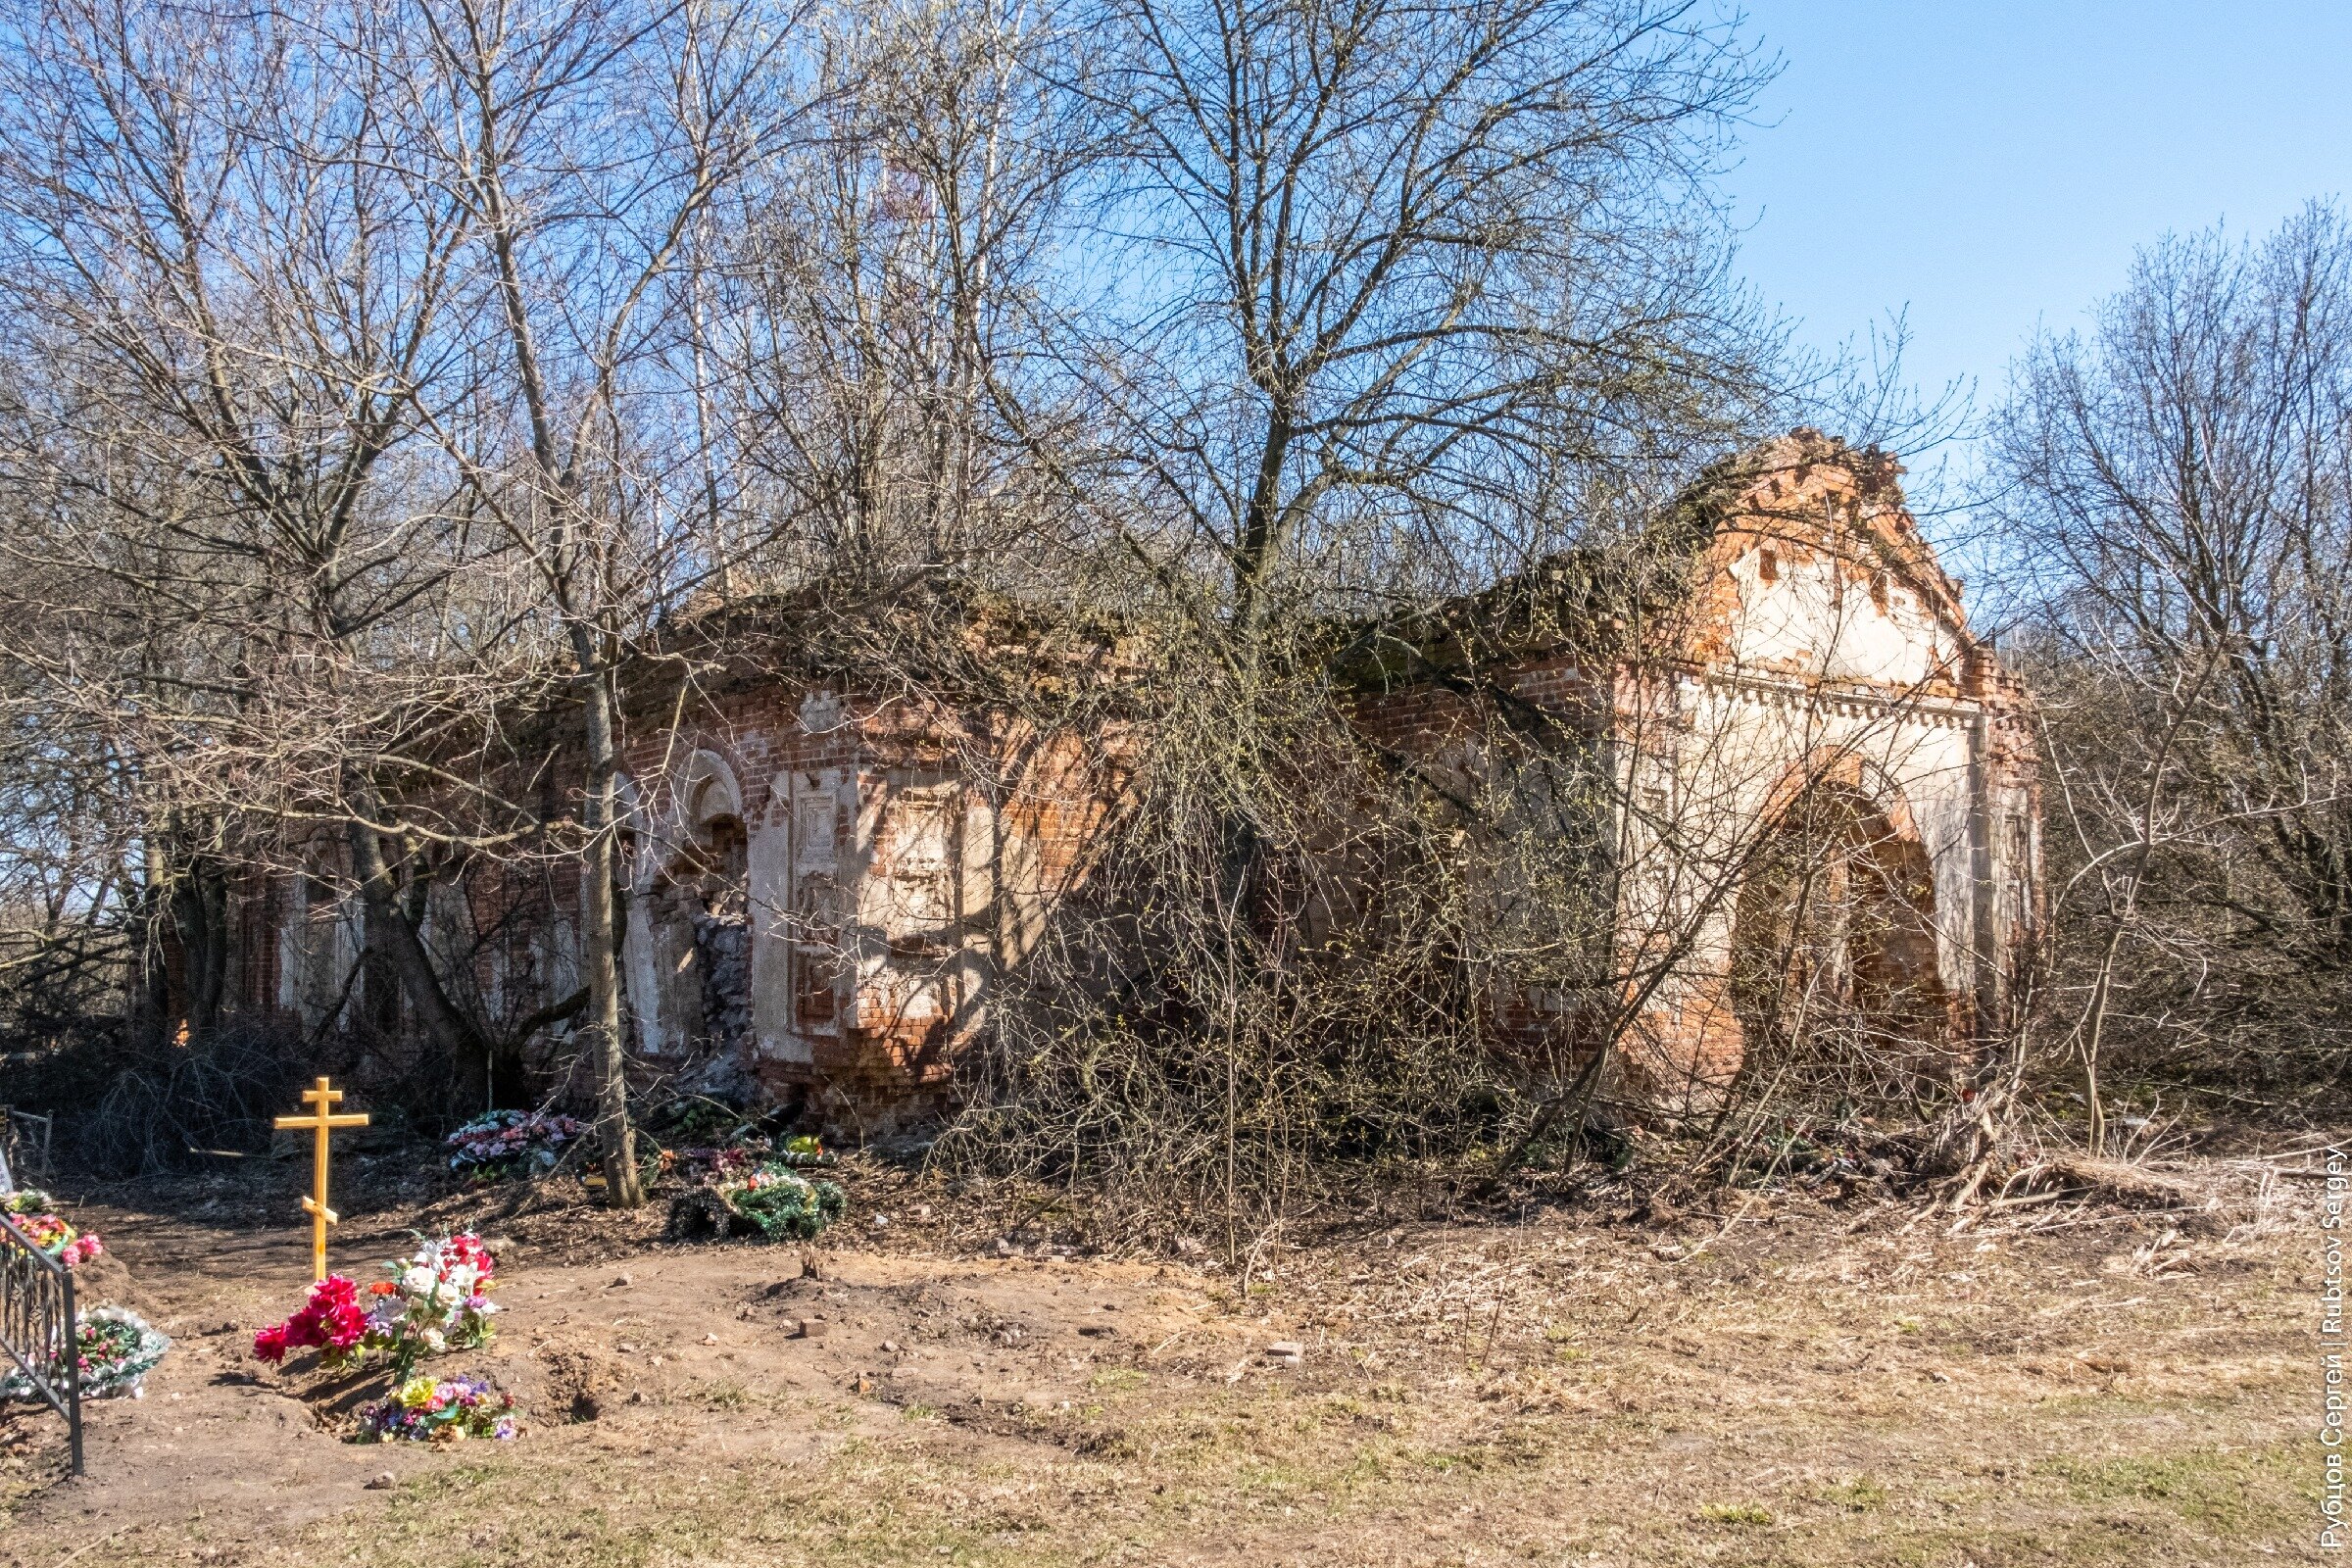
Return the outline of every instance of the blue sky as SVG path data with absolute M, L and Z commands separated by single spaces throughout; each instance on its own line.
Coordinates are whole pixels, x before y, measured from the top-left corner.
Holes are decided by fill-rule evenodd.
M 1801 341 L 1830 348 L 1907 305 L 1912 338 L 1905 368 L 1923 386 L 1973 378 L 1980 406 L 2000 396 L 2007 363 L 2038 326 L 2076 326 L 2093 302 L 2123 284 L 2135 246 L 2227 219 L 2236 231 L 2262 233 L 2314 196 L 2352 196 L 2352 1 L 2247 0 L 2243 3 L 1962 0 L 1748 0 L 1749 32 L 1785 60 L 1727 185 L 1743 223 L 1742 270 L 1763 294 L 1802 320 Z

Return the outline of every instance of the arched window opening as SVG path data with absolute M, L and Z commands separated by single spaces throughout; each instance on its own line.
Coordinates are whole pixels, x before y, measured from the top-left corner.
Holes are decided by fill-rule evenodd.
M 1873 802 L 1849 787 L 1822 782 L 1809 787 L 1775 820 L 1748 866 L 1737 906 L 1731 993 L 1742 1035 L 1742 1073 L 1872 1086 L 1888 1102 L 1907 1102 L 1949 1066 L 1938 1047 L 1947 1033 L 1949 1001 L 1937 969 L 1933 872 L 1924 845 L 1896 831 Z
M 690 924 L 692 960 L 700 978 L 700 1027 L 692 1044 L 729 1051 L 746 1046 L 752 1033 L 751 946 L 748 890 L 748 835 L 740 818 L 726 814 L 705 822 L 671 871 L 680 910 Z
M 723 764 L 700 753 L 677 813 L 666 832 L 642 837 L 639 850 L 663 857 L 649 869 L 639 906 L 645 921 L 638 977 L 647 990 L 643 1002 L 633 999 L 646 1051 L 656 1054 L 733 1054 L 748 1048 L 753 1034 L 747 829 L 740 812 L 740 795 Z

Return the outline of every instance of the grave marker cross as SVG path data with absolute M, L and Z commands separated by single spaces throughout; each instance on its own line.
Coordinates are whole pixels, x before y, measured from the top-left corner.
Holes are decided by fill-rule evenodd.
M 314 1282 L 326 1278 L 326 1234 L 328 1225 L 340 1219 L 328 1205 L 329 1129 L 367 1126 L 370 1118 L 365 1113 L 334 1114 L 330 1108 L 344 1098 L 343 1092 L 329 1088 L 329 1077 L 319 1076 L 314 1089 L 304 1091 L 300 1099 L 316 1107 L 313 1114 L 275 1117 L 274 1126 L 280 1130 L 315 1130 L 315 1174 L 313 1195 L 304 1198 L 302 1207 L 313 1216 Z

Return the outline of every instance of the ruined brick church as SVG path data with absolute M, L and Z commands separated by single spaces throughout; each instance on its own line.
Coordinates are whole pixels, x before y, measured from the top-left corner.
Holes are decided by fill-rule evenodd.
M 1710 469 L 1697 523 L 1678 545 L 1687 609 L 1666 630 L 1609 644 L 1530 623 L 1436 640 L 1414 660 L 1365 674 L 1352 720 L 1437 773 L 1494 776 L 1493 748 L 1447 660 L 1476 640 L 1482 681 L 1607 760 L 1623 1058 L 1644 1093 L 1689 1102 L 1729 1081 L 1758 1037 L 1807 1008 L 1861 1016 L 1902 1049 L 1965 1058 L 2005 1024 L 2014 973 L 2037 920 L 2040 815 L 2027 703 L 1906 511 L 1893 461 L 1802 429 Z M 1117 801 L 1102 760 L 994 713 L 954 712 L 848 678 L 808 679 L 747 656 L 658 721 L 637 723 L 626 784 L 633 838 L 623 978 L 635 1053 L 654 1071 L 716 1062 L 764 1095 L 813 1097 L 833 1126 L 871 1133 L 933 1114 L 953 1097 L 957 1061 L 987 1030 L 994 989 L 1085 880 Z M 356 901 L 342 893 L 331 859 L 246 897 L 232 979 L 236 1004 L 320 1029 L 339 1028 L 366 938 Z M 486 1009 L 525 1012 L 576 984 L 567 889 L 555 879 L 542 906 L 446 959 Z M 1564 1028 L 1590 1001 L 1531 991 L 1500 1005 L 1497 1050 Z M 1448 609 L 1456 628 L 1505 616 L 1493 592 Z M 428 912 L 447 939 L 468 911 Z M 1558 562 L 1506 588 L 1536 592 Z M 1794 878 L 1806 854 L 1832 875 Z M 993 786 L 973 784 L 975 753 Z

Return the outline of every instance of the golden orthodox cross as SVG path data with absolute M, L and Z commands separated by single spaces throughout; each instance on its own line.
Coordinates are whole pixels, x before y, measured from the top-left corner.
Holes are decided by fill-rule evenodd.
M 332 1114 L 331 1107 L 344 1098 L 343 1092 L 330 1089 L 328 1076 L 319 1076 L 314 1089 L 305 1091 L 300 1099 L 316 1107 L 313 1114 L 275 1117 L 274 1126 L 280 1130 L 315 1130 L 315 1169 L 314 1194 L 304 1198 L 302 1207 L 313 1216 L 314 1282 L 326 1278 L 326 1235 L 328 1225 L 340 1219 L 328 1205 L 329 1129 L 368 1126 L 370 1118 L 365 1113 Z

